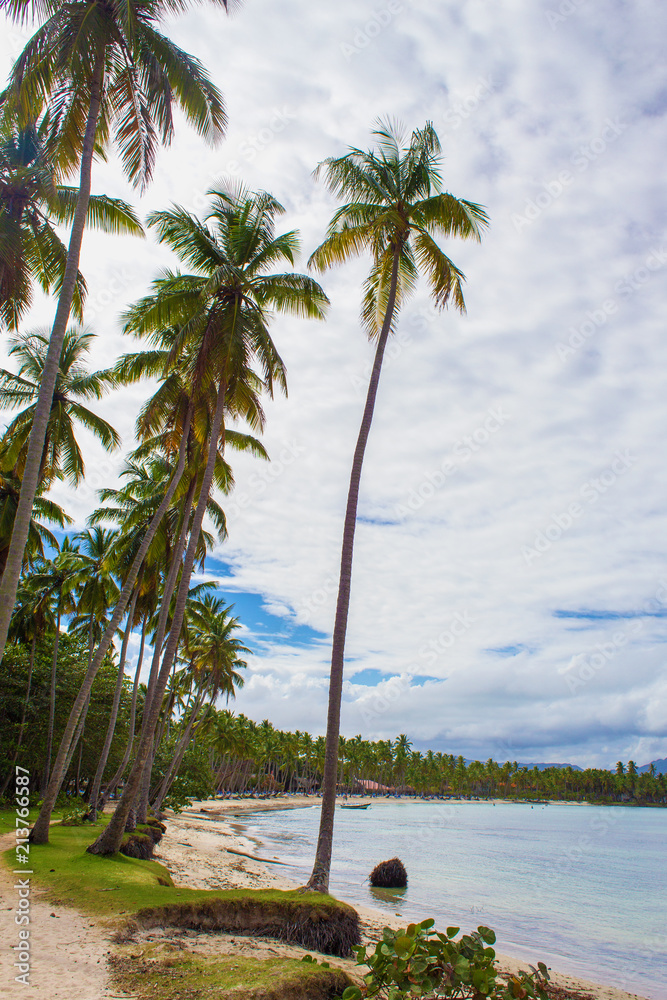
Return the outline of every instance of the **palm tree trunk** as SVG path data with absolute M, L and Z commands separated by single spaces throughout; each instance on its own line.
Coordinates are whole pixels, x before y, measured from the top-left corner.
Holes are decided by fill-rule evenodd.
M 116 683 L 109 721 L 104 743 L 94 778 L 89 798 L 90 806 L 89 812 L 91 821 L 95 821 L 97 817 L 97 808 L 100 788 L 115 730 L 123 687 L 123 681 L 125 673 L 125 663 L 128 644 L 134 618 L 135 609 L 139 593 L 138 586 L 134 592 L 127 618 L 126 630 L 121 649 Z
M 324 772 L 322 786 L 321 818 L 314 867 L 307 885 L 308 889 L 324 892 L 328 890 L 333 838 L 339 749 L 340 714 L 343 678 L 345 641 L 349 607 L 353 552 L 359 490 L 364 455 L 372 420 L 384 353 L 392 322 L 396 298 L 400 244 L 394 247 L 390 290 L 386 311 L 377 346 L 359 434 L 353 460 L 345 515 L 337 605 L 333 635 Z
M 56 684 L 57 660 L 58 656 L 60 633 L 61 609 L 60 604 L 61 596 L 59 592 L 58 601 L 51 674 L 49 705 L 49 720 L 47 734 L 47 743 L 44 770 L 40 787 L 40 793 L 43 797 L 49 782 L 53 739 L 55 712 Z
M 223 422 L 226 391 L 226 383 L 223 379 L 218 389 L 216 405 L 209 438 L 209 452 L 197 505 L 195 511 L 175 605 L 174 615 L 154 696 L 151 705 L 147 731 L 142 738 L 132 770 L 129 776 L 122 796 L 108 826 L 92 845 L 87 849 L 90 853 L 99 854 L 117 853 L 120 848 L 127 818 L 140 784 L 142 775 L 151 747 L 165 690 L 167 686 L 173 661 L 177 651 L 201 529 L 214 477 L 215 465 L 220 438 L 224 438 Z
M 91 82 L 90 97 L 81 157 L 79 190 L 72 225 L 63 281 L 36 403 L 19 497 L 5 569 L 0 586 L 0 662 L 4 652 L 10 620 L 22 567 L 24 552 L 28 537 L 34 499 L 39 485 L 40 468 L 61 354 L 77 280 L 82 242 L 91 189 L 91 175 L 96 132 L 101 103 L 106 51 L 103 47 L 96 55 Z
M 50 782 L 45 794 L 40 812 L 30 836 L 35 844 L 47 843 L 50 819 L 65 773 L 65 763 L 71 740 L 83 707 L 89 695 L 96 675 L 123 617 L 140 569 L 157 529 L 170 505 L 185 468 L 187 442 L 193 410 L 192 403 L 188 410 L 180 446 L 178 464 L 163 500 L 150 523 L 124 583 L 116 607 L 73 705 L 61 742 Z
M 90 703 L 90 692 L 79 718 L 70 747 L 65 760 L 64 773 L 66 774 L 68 771 L 80 740 L 82 736 Z
M 148 615 L 145 614 L 142 621 L 141 639 L 133 686 L 129 721 L 128 726 L 128 737 L 124 754 L 120 765 L 106 787 L 103 797 L 105 804 L 110 795 L 114 793 L 115 789 L 121 778 L 129 761 L 135 738 L 136 709 L 140 676 L 142 666 Z
M 159 811 L 173 781 L 177 775 L 184 756 L 189 745 L 192 728 L 197 718 L 204 697 L 203 693 L 199 693 L 192 710 L 186 728 L 159 789 L 153 803 L 153 809 L 155 813 Z
M 142 727 L 142 738 L 146 732 L 146 724 L 149 717 L 157 679 L 160 656 L 162 651 L 171 600 L 177 582 L 188 532 L 191 508 L 196 485 L 196 476 L 193 476 L 185 499 L 182 524 L 166 581 L 163 590 L 161 607 L 154 642 L 154 651 L 146 697 Z M 150 781 L 155 749 L 151 746 L 140 788 L 137 806 L 137 822 L 145 823 L 147 819 L 149 801 Z

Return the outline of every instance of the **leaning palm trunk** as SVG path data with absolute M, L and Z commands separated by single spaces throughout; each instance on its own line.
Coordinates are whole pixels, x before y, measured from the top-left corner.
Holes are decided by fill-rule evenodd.
M 123 681 L 125 673 L 125 663 L 128 644 L 134 618 L 135 609 L 139 591 L 135 588 L 127 618 L 126 629 L 121 649 L 116 683 L 109 721 L 104 743 L 94 778 L 89 799 L 90 806 L 89 813 L 92 821 L 96 821 L 99 795 L 102 779 L 107 762 L 115 730 L 123 687 Z
M 135 739 L 136 711 L 139 683 L 143 659 L 148 614 L 145 614 L 142 621 L 141 639 L 132 692 L 128 730 L 128 737 L 122 761 L 117 770 L 109 782 L 102 796 L 102 804 L 99 811 L 103 811 L 105 802 L 114 792 L 124 773 L 130 758 Z
M 345 515 L 337 605 L 333 635 L 325 756 L 322 790 L 321 818 L 314 867 L 306 888 L 327 893 L 332 851 L 339 750 L 340 717 L 346 632 L 349 607 L 351 578 L 359 489 L 365 450 L 371 426 L 384 353 L 392 322 L 396 298 L 400 249 L 400 243 L 394 247 L 390 288 L 386 310 L 377 346 L 359 434 L 353 460 Z
M 70 766 L 78 745 L 83 733 L 86 719 L 90 704 L 90 694 L 89 694 L 79 718 L 76 729 L 67 754 L 65 762 L 65 775 L 69 770 Z
M 172 664 L 177 650 L 188 597 L 190 579 L 193 571 L 201 529 L 214 477 L 216 458 L 223 425 L 226 389 L 226 384 L 223 380 L 219 387 L 209 441 L 209 452 L 197 505 L 195 511 L 175 605 L 174 614 L 160 672 L 149 711 L 148 722 L 123 793 L 109 824 L 97 840 L 86 849 L 91 853 L 103 855 L 117 853 L 121 845 L 127 819 L 140 785 L 145 765 L 150 753 L 165 691 L 169 680 Z
M 158 675 L 158 671 L 172 597 L 177 583 L 188 533 L 191 509 L 196 485 L 196 477 L 193 476 L 185 499 L 182 524 L 169 571 L 163 588 L 162 601 L 154 642 L 154 652 L 144 708 L 144 714 L 141 733 L 142 737 L 146 734 L 148 721 Z M 148 815 L 150 780 L 155 748 L 151 745 L 140 787 L 137 805 L 137 822 L 145 823 Z
M 45 754 L 44 770 L 41 783 L 40 793 L 43 797 L 49 782 L 50 774 L 55 716 L 56 682 L 57 664 L 59 648 L 61 612 L 61 596 L 59 592 L 58 597 L 56 624 L 54 636 L 54 647 L 52 657 L 49 704 L 49 718 L 47 734 L 47 744 Z
M 170 788 L 178 773 L 181 764 L 189 745 L 192 729 L 197 719 L 204 697 L 203 693 L 199 693 L 196 699 L 184 732 L 175 753 L 153 802 L 153 810 L 156 814 L 161 808 L 163 802 Z
M 20 492 L 5 569 L 0 587 L 0 662 L 4 652 L 10 620 L 23 563 L 24 552 L 28 536 L 34 499 L 37 492 L 47 429 L 62 349 L 76 286 L 82 242 L 91 189 L 92 164 L 97 126 L 101 102 L 105 52 L 102 48 L 95 60 L 91 84 L 89 104 L 82 150 L 79 191 L 72 226 L 63 281 L 36 404 Z
M 60 745 L 50 780 L 39 815 L 30 836 L 34 843 L 48 843 L 48 834 L 50 819 L 66 771 L 65 764 L 71 741 L 84 705 L 90 693 L 94 680 L 123 617 L 135 585 L 138 574 L 157 530 L 172 501 L 185 467 L 187 442 L 193 409 L 191 404 L 187 413 L 179 451 L 177 467 L 163 499 L 150 523 L 132 564 L 120 594 L 116 607 L 73 705 Z

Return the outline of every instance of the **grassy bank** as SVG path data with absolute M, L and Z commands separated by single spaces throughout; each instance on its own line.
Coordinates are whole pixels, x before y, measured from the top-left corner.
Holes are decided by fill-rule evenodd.
M 156 995 L 162 1000 L 193 1000 L 197 998 L 223 998 L 232 997 L 236 1000 L 332 1000 L 340 995 L 351 982 L 346 973 L 336 969 L 324 969 L 292 959 L 277 958 L 269 960 L 232 956 L 216 958 L 203 958 L 198 956 L 164 955 L 164 949 L 148 947 L 140 957 L 126 956 L 115 956 L 111 963 L 115 984 L 131 993 L 139 1000 L 152 1000 Z
M 85 850 L 95 835 L 90 825 L 71 827 L 53 825 L 48 845 L 30 845 L 30 866 L 34 882 L 47 889 L 47 898 L 54 904 L 71 905 L 88 914 L 112 918 L 125 918 L 121 922 L 131 930 L 160 926 L 226 931 L 242 934 L 265 934 L 329 954 L 346 956 L 359 939 L 357 914 L 349 905 L 322 894 L 264 889 L 211 890 L 175 887 L 167 868 L 155 861 L 132 858 L 121 854 L 103 856 L 88 854 Z M 14 866 L 14 850 L 10 849 L 3 858 L 8 866 Z M 5 829 L 10 828 L 5 817 Z

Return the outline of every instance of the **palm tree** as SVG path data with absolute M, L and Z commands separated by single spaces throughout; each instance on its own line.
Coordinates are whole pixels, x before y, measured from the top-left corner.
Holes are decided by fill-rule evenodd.
M 52 658 L 49 705 L 49 716 L 44 768 L 41 780 L 40 788 L 42 795 L 49 783 L 55 714 L 56 685 L 60 632 L 62 617 L 72 613 L 76 606 L 75 591 L 80 579 L 79 575 L 80 565 L 77 551 L 66 536 L 60 550 L 54 558 L 44 563 L 32 578 L 33 586 L 43 592 L 44 599 L 50 599 L 53 607 L 54 627 L 54 644 Z
M 13 68 L 5 98 L 16 111 L 21 128 L 34 121 L 48 101 L 50 130 L 79 165 L 79 184 L 74 203 L 68 252 L 27 453 L 23 484 L 5 573 L 0 588 L 0 660 L 3 653 L 27 538 L 33 499 L 37 491 L 44 444 L 60 358 L 76 286 L 84 228 L 90 201 L 93 156 L 114 137 L 127 175 L 136 186 L 144 187 L 152 177 L 158 142 L 169 143 L 173 132 L 173 106 L 175 102 L 203 139 L 215 144 L 222 136 L 226 122 L 223 99 L 200 64 L 156 29 L 161 18 L 187 6 L 167 0 L 129 0 L 125 3 L 101 3 L 97 0 L 1 0 L 1 7 L 16 21 L 44 15 L 46 20 L 29 41 Z M 229 0 L 217 0 L 226 8 Z
M 86 428 L 96 437 L 108 452 L 120 446 L 120 437 L 111 425 L 84 405 L 83 401 L 102 398 L 115 381 L 109 372 L 88 372 L 85 367 L 85 360 L 95 335 L 72 328 L 66 332 L 47 424 L 39 472 L 40 487 L 48 486 L 54 479 L 65 479 L 73 485 L 79 485 L 85 474 L 84 462 L 74 431 L 74 421 Z M 45 333 L 18 334 L 10 340 L 9 356 L 16 356 L 19 361 L 18 376 L 0 368 L 0 407 L 7 409 L 25 406 L 6 429 L 0 443 L 3 464 L 13 468 L 23 482 L 29 440 L 35 416 L 40 384 L 42 380 L 49 343 Z
M 399 127 L 379 122 L 373 133 L 379 141 L 379 150 L 366 152 L 353 148 L 343 157 L 326 159 L 318 168 L 331 192 L 347 201 L 334 215 L 324 241 L 310 257 L 310 264 L 321 271 L 368 251 L 373 262 L 365 287 L 360 320 L 370 339 L 377 343 L 363 416 L 352 465 L 344 524 L 339 584 L 333 638 L 327 726 L 327 748 L 323 784 L 321 820 L 314 868 L 307 887 L 327 892 L 331 858 L 336 790 L 337 757 L 345 646 L 358 497 L 364 454 L 370 430 L 385 347 L 400 307 L 415 286 L 420 269 L 426 274 L 436 306 L 443 309 L 451 300 L 460 311 L 465 310 L 462 289 L 463 275 L 432 238 L 438 235 L 479 240 L 488 217 L 480 206 L 440 191 L 439 142 L 432 124 L 413 132 L 408 145 L 401 148 L 404 138 Z
M 49 587 L 37 586 L 33 576 L 23 578 L 17 594 L 17 602 L 10 628 L 9 639 L 19 645 L 29 644 L 30 648 L 26 689 L 18 735 L 14 747 L 14 752 L 8 774 L 0 790 L 0 800 L 4 797 L 8 785 L 15 772 L 14 766 L 22 744 L 30 698 L 37 640 L 42 638 L 48 626 L 53 628 L 55 623 L 49 598 L 51 595 Z M 58 547 L 54 538 L 54 548 Z
M 274 219 L 285 211 L 270 194 L 220 188 L 212 191 L 212 207 L 204 224 L 180 208 L 152 214 L 148 222 L 183 261 L 196 268 L 196 275 L 173 275 L 160 285 L 152 301 L 144 300 L 131 316 L 132 328 L 139 333 L 179 326 L 173 355 L 188 357 L 191 394 L 207 399 L 210 410 L 206 460 L 178 586 L 173 618 L 153 699 L 148 709 L 148 724 L 122 797 L 108 827 L 89 849 L 92 853 L 115 853 L 120 845 L 127 818 L 147 760 L 164 693 L 178 645 L 202 523 L 213 481 L 219 449 L 224 445 L 224 414 L 240 415 L 257 425 L 263 418 L 258 396 L 262 388 L 272 395 L 275 382 L 284 390 L 286 383 L 285 369 L 268 331 L 269 309 L 321 319 L 328 301 L 319 285 L 307 276 L 295 274 L 265 274 L 268 268 L 283 260 L 293 264 L 299 241 L 294 231 L 276 237 Z
M 14 330 L 33 302 L 32 285 L 35 280 L 46 293 L 61 291 L 68 252 L 54 227 L 70 221 L 75 190 L 58 182 L 66 165 L 57 163 L 63 151 L 49 141 L 49 119 L 47 114 L 38 121 L 21 128 L 15 117 L 5 115 L 0 118 L 0 322 Z M 133 209 L 121 200 L 91 195 L 86 220 L 87 225 L 98 226 L 105 231 L 142 235 L 143 229 Z M 83 305 L 86 289 L 84 278 L 79 271 L 75 282 L 72 310 L 79 321 L 83 320 Z

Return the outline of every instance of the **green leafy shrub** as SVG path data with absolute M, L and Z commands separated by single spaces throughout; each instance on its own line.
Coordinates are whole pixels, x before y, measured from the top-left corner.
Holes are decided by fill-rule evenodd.
M 383 938 L 370 953 L 367 945 L 356 948 L 357 965 L 368 967 L 362 986 L 350 986 L 343 992 L 341 1000 L 363 1000 L 368 997 L 383 1000 L 403 1000 L 407 998 L 462 998 L 466 1000 L 547 1000 L 546 983 L 550 980 L 545 963 L 538 963 L 538 968 L 505 979 L 501 978 L 495 964 L 495 933 L 482 925 L 476 931 L 454 940 L 459 933 L 459 927 L 449 927 L 445 934 L 434 931 L 434 920 L 430 919 L 401 930 L 384 929 Z
M 61 822 L 63 826 L 80 826 L 90 822 L 90 816 L 87 806 L 79 800 L 75 800 L 74 802 L 70 802 L 67 808 L 63 811 Z

